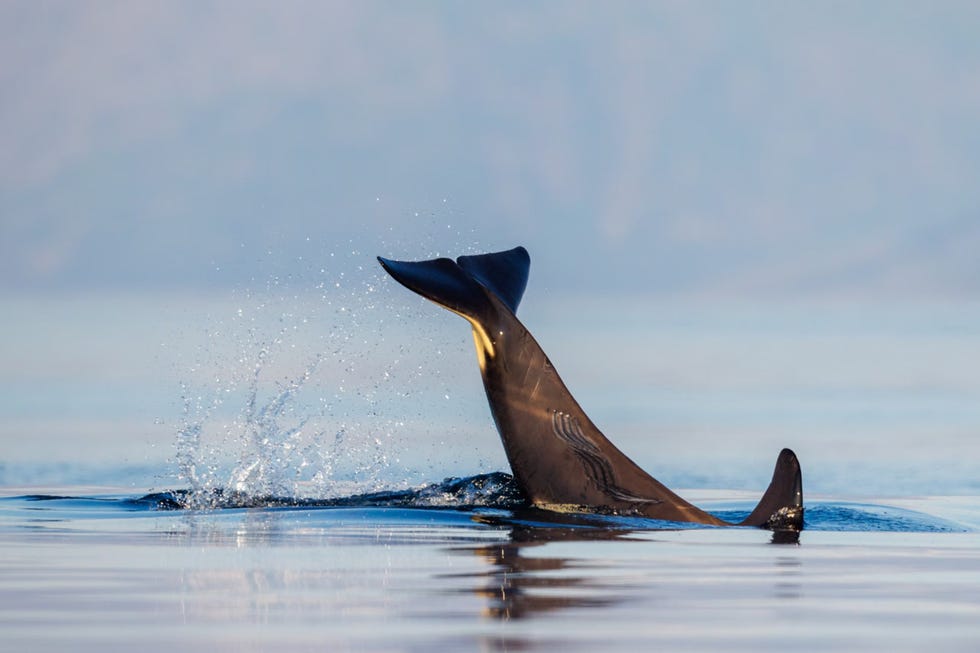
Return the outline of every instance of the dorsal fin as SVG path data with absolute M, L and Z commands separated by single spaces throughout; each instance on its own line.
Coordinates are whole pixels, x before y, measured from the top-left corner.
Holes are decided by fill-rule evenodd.
M 789 449 L 783 449 L 778 457 L 771 482 L 756 508 L 740 525 L 749 526 L 757 526 L 774 530 L 801 530 L 804 525 L 804 514 L 802 490 L 802 476 L 799 462 L 794 452 Z
M 479 255 L 461 256 L 457 258 L 457 265 L 494 294 L 515 314 L 527 285 L 530 261 L 528 253 L 524 247 L 519 246 L 510 250 L 499 252 Z

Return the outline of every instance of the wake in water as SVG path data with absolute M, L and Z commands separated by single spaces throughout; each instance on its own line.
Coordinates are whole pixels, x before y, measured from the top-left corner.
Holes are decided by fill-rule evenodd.
M 498 472 L 462 478 L 453 478 L 411 489 L 381 491 L 322 499 L 281 496 L 260 496 L 220 489 L 211 490 L 205 503 L 200 494 L 187 489 L 172 490 L 131 497 L 111 497 L 32 495 L 0 499 L 0 509 L 26 503 L 58 512 L 60 519 L 81 519 L 91 510 L 116 509 L 119 515 L 152 512 L 220 515 L 225 512 L 245 509 L 257 512 L 291 510 L 300 510 L 313 517 L 320 510 L 355 509 L 372 511 L 378 524 L 384 524 L 390 511 L 415 510 L 443 515 L 446 523 L 456 523 L 458 515 L 484 523 L 550 529 L 555 527 L 620 531 L 698 530 L 719 528 L 695 524 L 666 522 L 639 517 L 609 515 L 556 513 L 529 507 L 510 475 Z M 975 525 L 951 521 L 923 512 L 885 505 L 827 501 L 816 501 L 809 504 L 805 517 L 805 531 L 857 532 L 944 533 L 976 531 Z M 751 510 L 752 505 L 736 506 L 727 502 L 709 512 L 727 520 L 738 520 Z
M 237 491 L 227 491 L 219 488 L 213 489 L 207 497 L 191 490 L 178 490 L 149 494 L 135 500 L 161 510 L 260 508 L 390 507 L 471 509 L 481 507 L 512 509 L 527 507 L 527 502 L 510 475 L 500 472 L 461 478 L 454 478 L 412 489 L 378 491 L 347 496 L 321 499 L 267 495 L 259 496 Z

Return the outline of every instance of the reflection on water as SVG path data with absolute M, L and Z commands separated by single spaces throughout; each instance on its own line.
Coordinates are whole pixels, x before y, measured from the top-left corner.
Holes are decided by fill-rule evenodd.
M 535 511 L 374 508 L 272 508 L 183 511 L 123 510 L 118 502 L 33 501 L 13 499 L 0 502 L 0 625 L 9 650 L 53 651 L 162 650 L 203 651 L 224 650 L 541 650 L 768 650 L 788 641 L 808 641 L 810 650 L 852 648 L 902 650 L 974 650 L 980 613 L 975 590 L 980 578 L 977 532 L 804 532 L 802 541 L 753 529 L 705 528 L 654 530 L 638 523 L 597 516 L 557 516 Z
M 458 554 L 475 556 L 486 564 L 487 570 L 462 576 L 478 581 L 466 590 L 486 600 L 485 616 L 506 620 L 533 617 L 543 613 L 569 608 L 597 608 L 621 602 L 626 597 L 600 594 L 602 588 L 594 575 L 590 577 L 582 573 L 587 565 L 584 561 L 564 557 L 540 555 L 542 545 L 558 541 L 620 540 L 627 535 L 628 531 L 569 528 L 550 528 L 515 526 L 510 529 L 509 541 L 503 543 L 452 549 Z M 528 549 L 535 549 L 539 555 L 527 555 Z
M 800 541 L 800 531 L 794 530 L 773 530 L 771 536 L 771 543 L 779 545 L 798 545 Z
M 478 581 L 463 589 L 487 601 L 483 614 L 487 617 L 503 620 L 520 620 L 570 608 L 596 608 L 610 607 L 628 600 L 631 594 L 622 587 L 609 582 L 609 578 L 601 572 L 603 561 L 548 554 L 549 545 L 564 542 L 584 543 L 595 542 L 631 541 L 632 530 L 583 526 L 542 526 L 540 520 L 556 520 L 555 516 L 531 509 L 515 512 L 516 516 L 532 515 L 540 521 L 534 525 L 516 524 L 508 525 L 508 541 L 484 545 L 451 548 L 457 555 L 473 555 L 488 567 L 476 573 L 449 575 Z M 801 561 L 796 557 L 776 556 L 773 595 L 779 598 L 798 598 L 801 592 L 799 581 Z M 799 545 L 799 531 L 774 531 L 771 536 L 771 543 L 781 545 Z M 506 525 L 513 520 L 482 516 L 474 519 L 483 523 Z M 578 517 L 584 524 L 590 521 L 589 517 Z M 648 593 L 651 588 L 648 584 L 643 590 Z
M 622 583 L 620 560 L 595 557 L 596 544 L 640 545 L 634 534 L 652 535 L 658 531 L 599 526 L 600 517 L 553 515 L 538 510 L 474 512 L 406 510 L 384 510 L 384 522 L 375 521 L 381 513 L 359 510 L 304 511 L 264 509 L 223 512 L 217 519 L 214 513 L 183 512 L 175 526 L 158 534 L 174 545 L 200 547 L 206 550 L 238 549 L 238 558 L 249 557 L 256 551 L 288 547 L 293 563 L 300 549 L 332 551 L 331 560 L 315 561 L 307 568 L 281 568 L 266 558 L 258 566 L 221 568 L 181 569 L 181 593 L 191 597 L 226 596 L 239 597 L 218 604 L 194 598 L 196 618 L 224 620 L 229 610 L 257 617 L 278 610 L 311 617 L 324 611 L 321 598 L 310 599 L 309 592 L 328 587 L 351 596 L 370 596 L 380 588 L 375 584 L 379 574 L 385 579 L 381 586 L 387 592 L 411 575 L 418 587 L 429 587 L 435 592 L 470 596 L 479 600 L 479 612 L 487 619 L 503 621 L 531 620 L 573 609 L 605 610 L 657 592 L 657 574 L 649 574 L 643 582 Z M 420 565 L 412 569 L 392 568 L 389 558 L 379 567 L 376 552 L 394 547 L 416 548 L 428 544 L 454 557 L 479 563 L 464 571 L 447 572 L 442 565 Z M 760 572 L 771 588 L 770 595 L 778 599 L 795 599 L 802 595 L 800 558 L 776 555 L 772 573 Z M 774 532 L 769 540 L 776 544 L 799 544 L 799 532 Z M 743 528 L 758 541 L 759 530 Z M 569 550 L 583 552 L 584 556 L 568 555 Z M 375 598 L 387 603 L 389 599 L 379 594 Z M 684 531 L 660 531 L 675 534 Z
M 795 557 L 777 556 L 774 561 L 776 567 L 774 576 L 775 580 L 775 588 L 774 597 L 778 599 L 799 599 L 802 595 L 802 559 Z

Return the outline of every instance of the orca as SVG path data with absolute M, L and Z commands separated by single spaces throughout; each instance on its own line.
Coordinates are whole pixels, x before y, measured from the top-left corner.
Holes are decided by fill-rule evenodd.
M 528 281 L 530 258 L 525 248 L 519 246 L 508 251 L 420 261 L 398 261 L 377 257 L 381 265 L 398 283 L 466 319 L 471 325 L 481 374 L 492 414 L 516 482 L 533 507 L 562 512 L 593 512 L 640 516 L 660 520 L 722 526 L 754 526 L 776 530 L 800 530 L 803 526 L 802 476 L 799 461 L 791 449 L 783 449 L 778 457 L 772 479 L 757 507 L 741 522 L 731 524 L 687 502 L 640 468 L 603 435 L 572 396 L 539 344 L 515 315 Z

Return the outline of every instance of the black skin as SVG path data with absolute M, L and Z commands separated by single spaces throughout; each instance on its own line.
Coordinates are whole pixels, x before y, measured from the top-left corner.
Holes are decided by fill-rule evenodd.
M 394 261 L 378 257 L 383 267 L 399 283 L 467 319 L 472 326 L 486 394 L 515 479 L 532 504 L 549 510 L 627 514 L 663 520 L 723 526 L 736 525 L 798 530 L 803 526 L 802 482 L 799 463 L 793 451 L 785 448 L 779 455 L 770 485 L 753 513 L 737 525 L 724 521 L 684 500 L 640 468 L 605 437 L 582 410 L 535 339 L 514 314 L 527 280 L 529 256 L 520 248 L 492 254 L 416 262 Z

